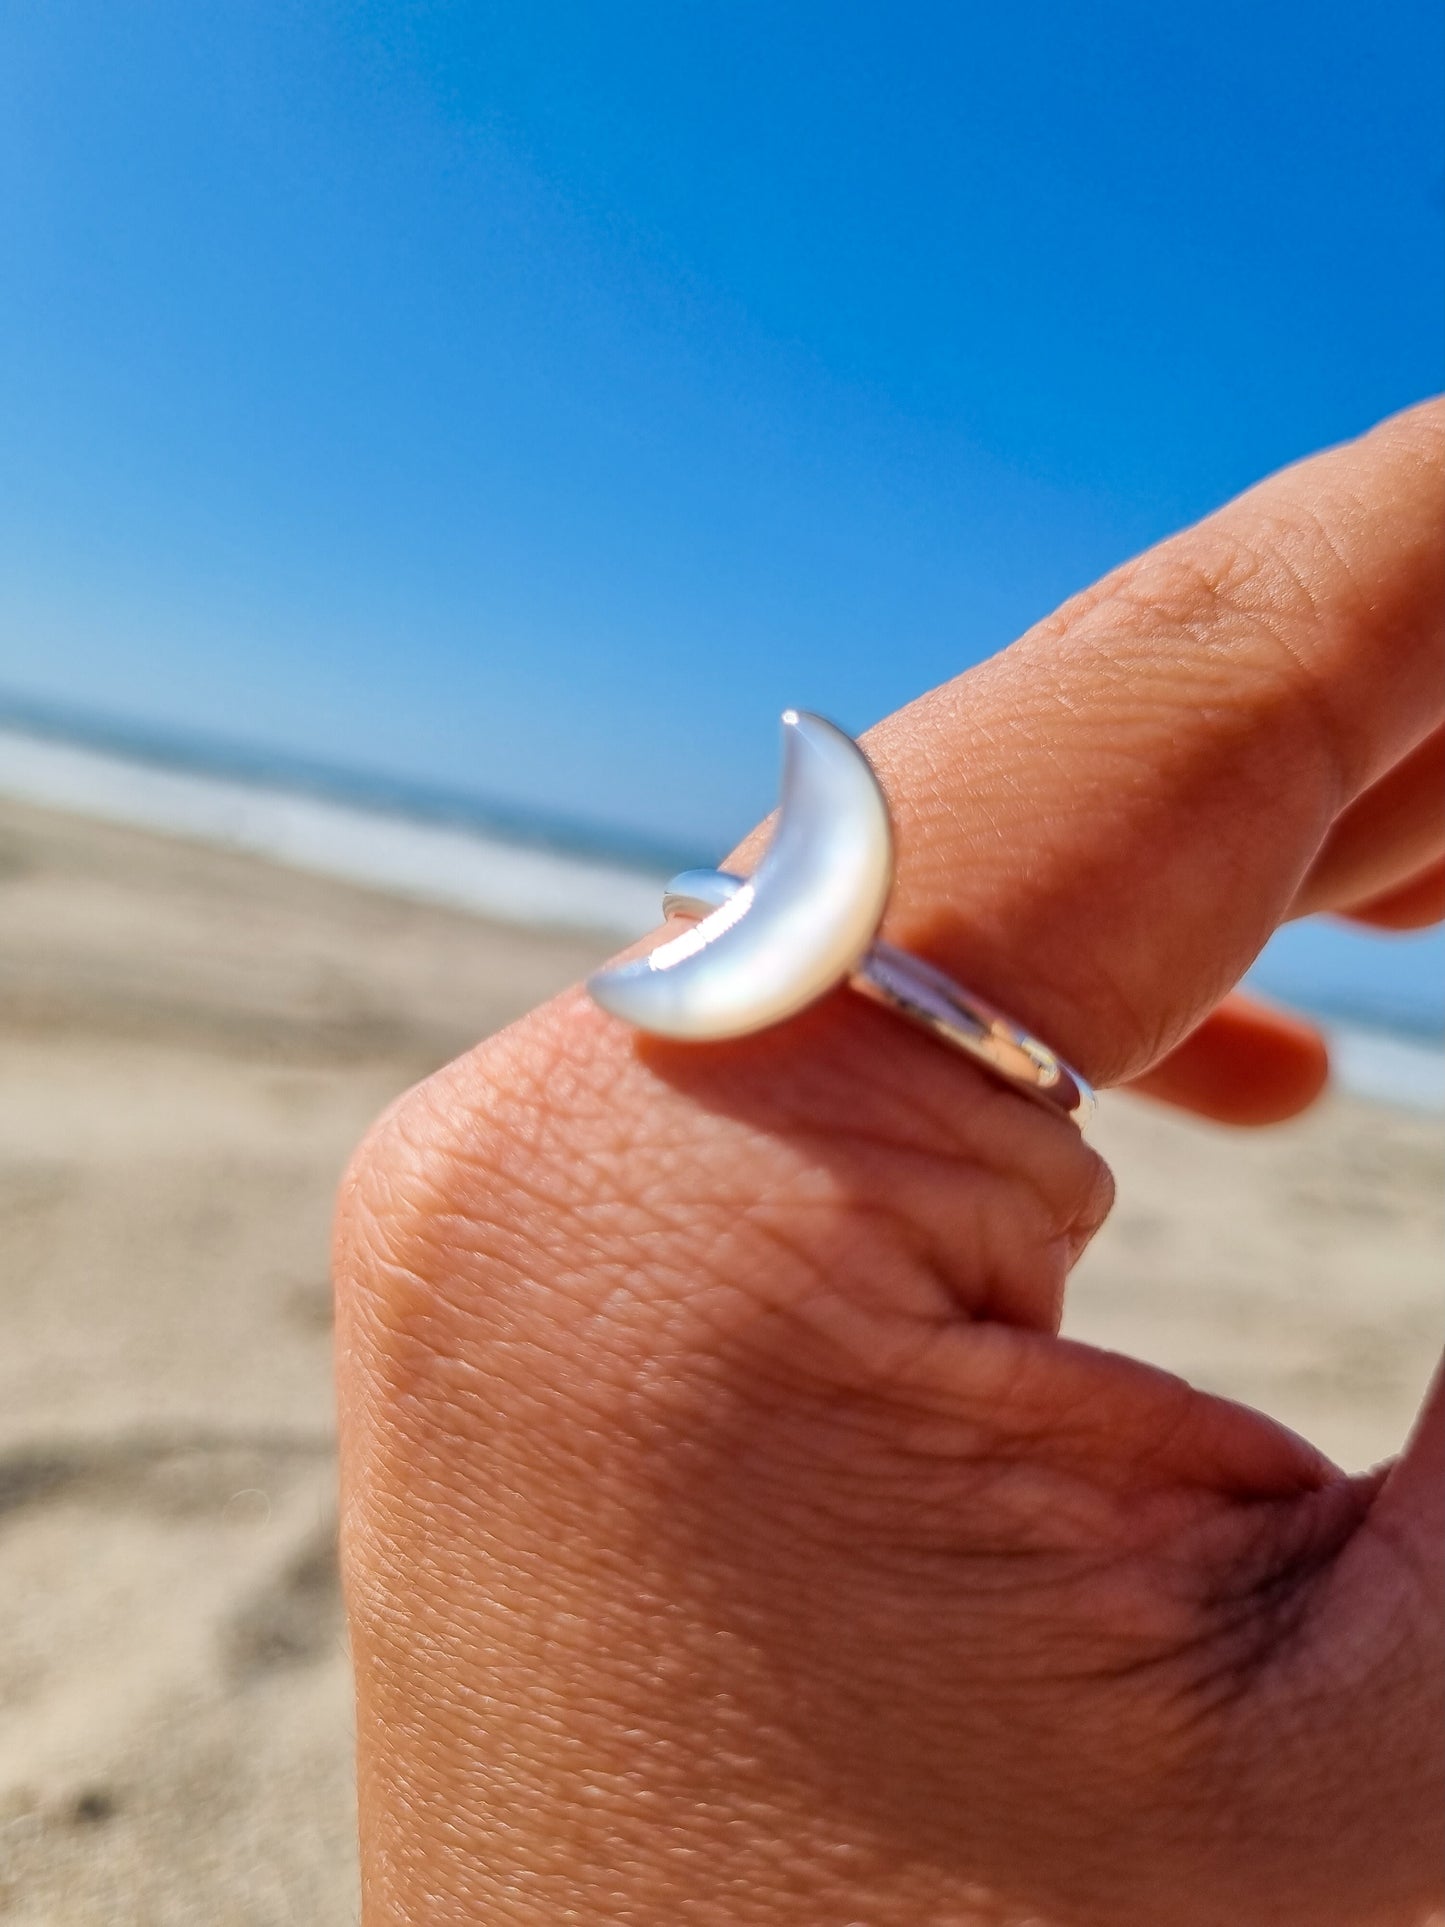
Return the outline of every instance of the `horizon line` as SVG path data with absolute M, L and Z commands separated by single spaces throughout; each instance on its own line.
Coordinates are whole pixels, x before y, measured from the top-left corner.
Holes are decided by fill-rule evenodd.
M 707 853 L 613 824 L 505 801 L 480 790 L 389 774 L 385 770 L 279 749 L 209 731 L 140 722 L 89 706 L 54 701 L 0 685 L 0 727 L 74 748 L 90 749 L 174 773 L 221 779 L 260 789 L 283 791 L 433 825 L 491 833 L 517 845 L 569 856 L 600 858 L 650 873 L 695 868 Z

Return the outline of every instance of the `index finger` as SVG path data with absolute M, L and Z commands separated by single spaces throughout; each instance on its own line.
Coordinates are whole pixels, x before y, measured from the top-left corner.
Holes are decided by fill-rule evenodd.
M 1445 590 L 1445 409 L 1436 401 L 1402 414 L 1359 440 L 1282 472 L 1186 532 L 1120 569 L 1001 654 L 892 715 L 865 739 L 892 801 L 899 834 L 899 879 L 887 931 L 1030 1024 L 1101 1083 L 1137 1076 L 1200 1020 L 1241 975 L 1286 911 L 1338 813 L 1438 725 L 1445 706 L 1441 637 Z

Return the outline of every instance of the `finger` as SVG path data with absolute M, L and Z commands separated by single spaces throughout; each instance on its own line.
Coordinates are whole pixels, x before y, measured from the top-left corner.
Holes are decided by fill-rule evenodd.
M 1308 873 L 1292 907 L 1296 916 L 1321 910 L 1340 909 L 1385 897 L 1436 865 L 1445 854 L 1445 730 L 1437 730 L 1376 783 L 1337 819 Z
M 1445 920 L 1445 859 L 1405 882 L 1379 896 L 1354 905 L 1341 913 L 1350 920 L 1384 930 L 1405 931 L 1422 929 Z
M 1029 1022 L 1101 1083 L 1137 1077 L 1192 1029 L 1237 980 L 1291 904 L 1338 816 L 1439 727 L 1445 703 L 1440 642 L 1445 594 L 1439 504 L 1445 469 L 1445 413 L 1434 403 L 1281 475 L 1121 571 L 997 657 L 887 719 L 867 740 L 894 805 L 901 843 L 893 934 Z
M 1217 1008 L 1193 1033 L 1130 1086 L 1135 1092 L 1214 1121 L 1239 1126 L 1267 1126 L 1294 1117 L 1314 1103 L 1328 1083 L 1328 1049 L 1318 1031 L 1303 1019 L 1236 992 Z

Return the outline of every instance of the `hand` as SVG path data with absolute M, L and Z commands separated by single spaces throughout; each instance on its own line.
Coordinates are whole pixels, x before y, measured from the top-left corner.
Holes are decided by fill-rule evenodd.
M 1421 1922 L 1440 1899 L 1444 1398 L 1389 1475 L 1352 1480 L 1266 1418 L 1056 1335 L 1067 1270 L 1109 1208 L 1109 1177 L 1072 1128 L 847 991 L 767 1035 L 683 1049 L 638 1038 L 571 992 L 489 1041 L 393 1106 L 358 1155 L 343 1190 L 338 1257 L 345 1572 L 358 1685 L 361 1822 L 368 1923 L 781 1927 Z M 886 931 L 1028 1023 L 1102 1084 L 1135 1080 L 1215 1114 L 1267 1118 L 1309 1101 L 1322 1070 L 1311 1034 L 1221 1001 L 1282 918 L 1324 908 L 1405 923 L 1441 913 L 1443 412 L 1431 406 L 1287 473 L 1108 578 L 1003 654 L 892 717 L 866 740 L 900 828 L 899 879 Z

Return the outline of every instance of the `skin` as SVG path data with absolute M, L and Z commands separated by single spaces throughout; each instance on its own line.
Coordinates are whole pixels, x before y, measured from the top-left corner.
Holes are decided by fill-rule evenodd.
M 342 1190 L 337 1249 L 346 1586 L 357 1681 L 365 1922 L 761 1927 L 1187 1927 L 1423 1923 L 1441 1903 L 1445 1397 L 1437 1393 L 1397 1464 L 1351 1479 L 1265 1417 L 1056 1334 L 1068 1270 L 1110 1206 L 1110 1177 L 1072 1127 L 846 991 L 761 1038 L 686 1048 L 638 1038 L 572 991 L 491 1039 L 393 1105 L 358 1153 Z M 1228 993 L 1279 921 L 1322 909 L 1406 928 L 1441 914 L 1445 413 L 1431 404 L 1273 479 L 1088 591 L 998 657 L 908 706 L 866 738 L 899 824 L 899 881 L 885 930 L 1035 1027 L 1090 1075 L 1242 1124 L 1291 1115 L 1319 1092 L 1326 1066 L 1312 1032 Z

